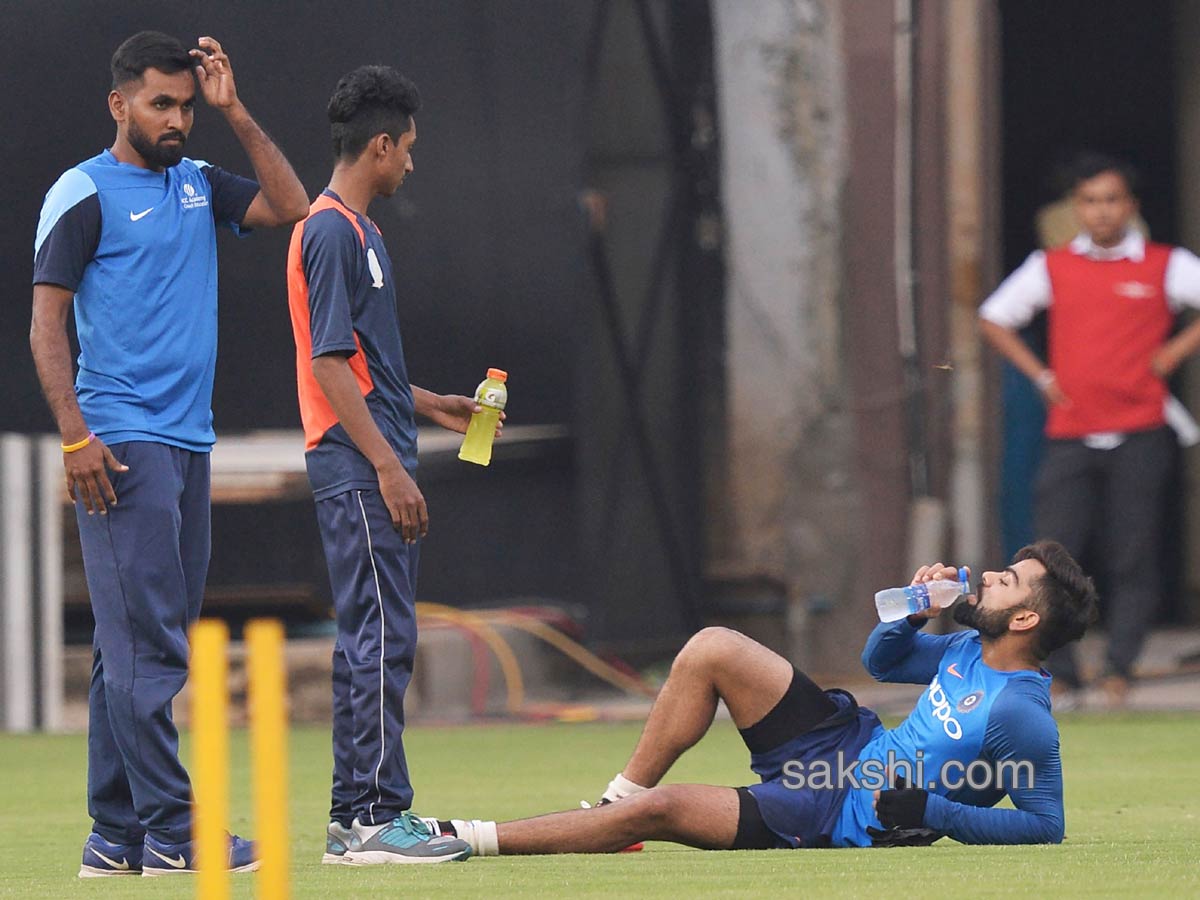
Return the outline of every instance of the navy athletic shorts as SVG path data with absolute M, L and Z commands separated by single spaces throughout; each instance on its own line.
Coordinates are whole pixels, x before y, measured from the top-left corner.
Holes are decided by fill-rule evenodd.
M 755 800 L 764 825 L 776 838 L 775 848 L 827 847 L 848 792 L 848 787 L 809 787 L 796 777 L 799 767 L 788 767 L 789 760 L 803 764 L 804 775 L 810 773 L 815 762 L 826 761 L 835 780 L 838 769 L 838 753 L 848 765 L 882 726 L 874 711 L 859 706 L 852 694 L 838 689 L 823 691 L 797 670 L 787 693 L 760 722 L 740 732 L 751 753 L 751 768 L 762 782 L 743 789 Z

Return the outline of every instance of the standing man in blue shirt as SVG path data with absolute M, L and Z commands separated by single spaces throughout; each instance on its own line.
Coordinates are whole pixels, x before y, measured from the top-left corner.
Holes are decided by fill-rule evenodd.
M 62 436 L 67 489 L 75 503 L 95 628 L 93 673 L 89 698 L 88 804 L 94 824 L 83 853 L 80 877 L 135 874 L 154 875 L 194 871 L 189 778 L 180 761 L 170 704 L 187 679 L 187 627 L 199 616 L 210 552 L 209 452 L 215 439 L 210 408 L 216 355 L 217 275 L 215 226 L 225 225 L 236 231 L 294 223 L 307 213 L 307 194 L 285 158 L 240 102 L 228 57 L 214 38 L 202 36 L 190 52 L 178 40 L 158 32 L 141 32 L 126 40 L 112 56 L 112 88 L 107 102 L 118 131 L 112 147 L 66 171 L 46 195 L 36 235 L 31 345 L 42 388 Z M 197 79 L 206 102 L 223 114 L 249 157 L 257 182 L 183 155 L 193 122 Z M 251 843 L 232 837 L 228 865 L 238 871 L 256 867 Z M 72 303 L 81 351 L 74 380 L 66 324 Z
M 943 836 L 974 844 L 1059 843 L 1065 835 L 1058 730 L 1050 710 L 1049 675 L 1040 665 L 1049 653 L 1081 637 L 1095 610 L 1095 588 L 1060 544 L 1044 541 L 1019 550 L 1010 566 L 983 574 L 977 593 L 957 602 L 953 618 L 970 629 L 940 636 L 920 633 L 927 620 L 943 612 L 939 607 L 874 629 L 863 652 L 863 664 L 877 680 L 929 685 L 906 720 L 889 730 L 845 690 L 822 690 L 782 657 L 739 633 L 717 628 L 701 630 L 678 654 L 631 759 L 605 790 L 598 807 L 503 823 L 477 820 L 441 822 L 438 830 L 467 840 L 477 855 L 612 852 L 644 840 L 667 840 L 707 849 L 771 849 L 928 844 Z M 720 698 L 740 732 L 761 783 L 737 788 L 659 783 L 675 761 L 708 731 Z M 956 578 L 957 569 L 937 563 L 917 570 L 913 583 Z M 993 808 L 1007 794 L 1016 809 Z

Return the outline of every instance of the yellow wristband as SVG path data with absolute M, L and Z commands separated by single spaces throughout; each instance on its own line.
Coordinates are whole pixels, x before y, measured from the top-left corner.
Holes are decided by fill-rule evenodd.
M 64 453 L 72 453 L 82 449 L 90 444 L 96 437 L 94 433 L 89 432 L 87 437 L 75 443 L 69 444 L 62 444 L 61 448 Z

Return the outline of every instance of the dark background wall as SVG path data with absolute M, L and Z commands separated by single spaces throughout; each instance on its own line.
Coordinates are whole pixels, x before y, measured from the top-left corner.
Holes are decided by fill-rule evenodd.
M 173 2 L 49 3 L 8 0 L 0 11 L 8 52 L 0 111 L 0 151 L 6 175 L 2 287 L 10 311 L 1 341 L 7 401 L 0 410 L 0 430 L 52 430 L 53 424 L 39 396 L 27 344 L 32 242 L 43 194 L 63 170 L 111 145 L 114 129 L 106 107 L 109 56 L 122 39 L 143 27 L 164 30 L 191 44 L 202 34 L 215 35 L 229 53 L 243 101 L 280 144 L 313 196 L 326 184 L 331 164 L 324 106 L 339 76 L 361 63 L 390 63 L 411 76 L 423 92 L 414 175 L 396 197 L 371 207 L 399 270 L 402 324 L 413 381 L 436 390 L 469 393 L 490 365 L 509 369 L 513 412 L 523 423 L 568 421 L 571 409 L 572 325 L 580 302 L 576 197 L 583 160 L 582 56 L 591 4 L 533 0 L 489 4 L 458 0 L 417 0 L 394 5 L 360 1 L 238 5 Z M 245 241 L 222 237 L 220 355 L 214 403 L 218 432 L 298 425 L 284 270 L 287 230 L 256 235 Z M 222 119 L 200 102 L 187 154 L 248 174 L 250 165 Z
M 1051 178 L 1054 167 L 1084 148 L 1116 154 L 1132 162 L 1143 176 L 1142 211 L 1155 239 L 1169 242 L 1176 239 L 1174 72 L 1171 49 L 1172 5 L 1168 0 L 1144 0 L 1132 5 L 1122 0 L 1002 0 L 1003 106 L 1004 243 L 1006 268 L 1015 268 L 1037 244 L 1033 218 L 1041 205 L 1058 199 L 1060 188 Z

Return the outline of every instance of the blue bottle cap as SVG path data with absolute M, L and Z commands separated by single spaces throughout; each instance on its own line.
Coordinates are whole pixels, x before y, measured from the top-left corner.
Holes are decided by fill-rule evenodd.
M 958 581 L 965 586 L 967 586 L 969 582 L 969 575 L 968 568 L 964 566 L 958 569 Z

